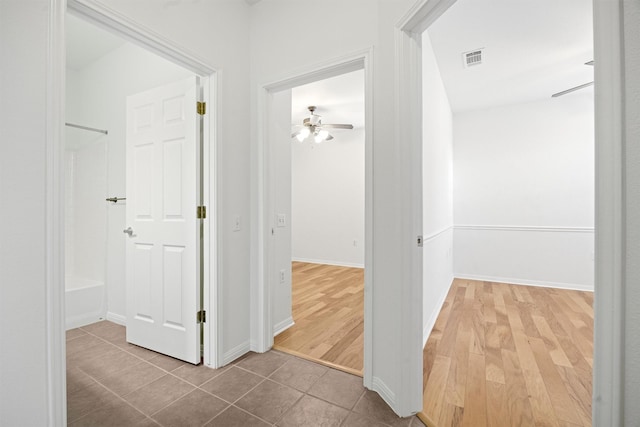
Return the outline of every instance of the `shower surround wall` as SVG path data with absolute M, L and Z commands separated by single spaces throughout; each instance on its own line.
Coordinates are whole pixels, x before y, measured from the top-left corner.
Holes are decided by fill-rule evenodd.
M 107 197 L 126 197 L 125 141 L 126 135 L 126 97 L 159 86 L 188 77 L 191 73 L 130 43 L 126 43 L 78 70 L 67 70 L 67 121 L 109 130 L 106 166 L 106 197 L 101 197 L 102 206 L 106 209 L 106 224 L 100 225 L 106 232 L 106 254 L 99 260 L 104 265 L 106 290 L 106 318 L 124 325 L 126 312 L 125 299 L 125 236 L 121 230 L 126 229 L 125 218 L 126 202 L 111 203 L 103 200 Z
M 89 324 L 104 318 L 106 311 L 105 289 L 106 219 L 106 209 L 105 202 L 107 175 L 106 161 L 107 139 L 106 135 L 70 128 L 66 129 L 65 170 L 65 265 L 66 319 L 67 329 Z

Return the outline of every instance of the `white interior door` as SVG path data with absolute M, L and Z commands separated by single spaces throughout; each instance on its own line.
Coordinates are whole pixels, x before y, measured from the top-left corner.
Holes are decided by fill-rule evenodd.
M 199 198 L 199 118 L 196 107 L 199 92 L 197 76 L 127 97 L 126 186 L 127 190 L 126 219 L 126 260 L 127 314 L 126 333 L 128 342 L 192 363 L 200 363 L 200 329 L 197 316 L 200 306 L 200 254 L 199 221 L 196 214 Z

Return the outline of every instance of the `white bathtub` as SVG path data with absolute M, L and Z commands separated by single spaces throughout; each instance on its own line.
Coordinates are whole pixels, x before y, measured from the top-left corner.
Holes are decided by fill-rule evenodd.
M 105 294 L 105 287 L 103 282 L 87 279 L 75 277 L 65 277 L 65 295 L 66 329 L 68 330 L 96 322 L 100 320 L 104 319 L 106 313 Z

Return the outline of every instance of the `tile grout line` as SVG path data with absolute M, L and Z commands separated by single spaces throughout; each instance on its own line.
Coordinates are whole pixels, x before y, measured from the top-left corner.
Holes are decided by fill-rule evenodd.
M 179 400 L 192 393 L 197 389 L 224 402 L 226 407 L 202 425 L 207 424 L 232 407 L 273 426 L 284 419 L 299 402 L 306 396 L 316 399 L 333 406 L 347 410 L 347 414 L 340 424 L 344 425 L 351 414 L 367 417 L 354 411 L 354 408 L 361 402 L 367 391 L 366 387 L 362 392 L 351 408 L 346 408 L 308 393 L 318 382 L 332 370 L 348 375 L 355 375 L 316 363 L 315 365 L 323 367 L 325 371 L 304 391 L 280 382 L 272 377 L 286 366 L 292 360 L 304 363 L 314 364 L 314 362 L 283 352 L 275 352 L 288 359 L 271 373 L 266 376 L 239 365 L 242 360 L 235 361 L 221 368 L 225 370 L 198 385 L 194 384 L 185 378 L 180 377 L 173 372 L 188 364 L 184 363 L 170 371 L 149 361 L 160 356 L 169 357 L 158 353 L 150 359 L 145 359 L 128 351 L 124 348 L 92 332 L 79 328 L 87 335 L 96 338 L 110 346 L 134 357 L 140 361 L 137 365 L 143 362 L 165 373 L 160 378 L 169 375 L 193 387 L 190 391 L 170 402 L 152 414 L 148 415 L 139 410 L 96 378 L 79 368 L 78 369 L 94 381 L 141 414 L 146 418 L 161 424 L 160 422 L 151 418 Z M 278 419 L 275 423 L 271 423 L 235 404 L 267 380 L 282 387 L 287 387 L 302 394 Z M 234 367 L 261 378 L 260 382 L 232 402 L 226 400 L 202 388 L 206 384 L 225 374 Z M 126 394 L 128 395 L 160 379 L 155 378 Z M 92 411 L 75 420 L 82 419 L 95 411 Z M 125 368 L 108 375 L 115 375 L 122 372 Z M 85 335 L 80 335 L 68 341 L 72 341 Z M 215 369 L 202 365 L 203 369 Z M 106 326 L 106 328 L 115 327 L 115 326 Z
M 108 387 L 100 382 L 90 375 L 85 373 L 94 380 L 96 384 L 103 388 L 113 395 L 118 399 L 144 416 L 144 417 L 149 418 L 149 416 L 141 411 L 137 408 L 128 402 L 122 397 L 120 396 Z M 76 422 L 101 409 L 101 407 L 97 407 L 81 417 L 71 422 Z

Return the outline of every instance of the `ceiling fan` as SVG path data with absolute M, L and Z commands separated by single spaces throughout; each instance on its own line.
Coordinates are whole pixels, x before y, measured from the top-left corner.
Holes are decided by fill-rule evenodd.
M 305 118 L 303 121 L 302 128 L 296 132 L 294 132 L 291 136 L 301 142 L 310 136 L 313 135 L 315 143 L 319 143 L 323 141 L 330 140 L 334 138 L 326 129 L 353 129 L 353 124 L 323 124 L 319 115 L 315 114 L 316 106 L 309 106 L 308 109 L 310 113 L 309 117 Z
M 567 89 L 557 93 L 552 94 L 552 97 L 557 97 L 585 88 L 593 85 L 595 83 L 592 81 L 587 83 L 586 83 Z M 594 66 L 594 61 L 592 60 L 586 63 L 583 65 Z

